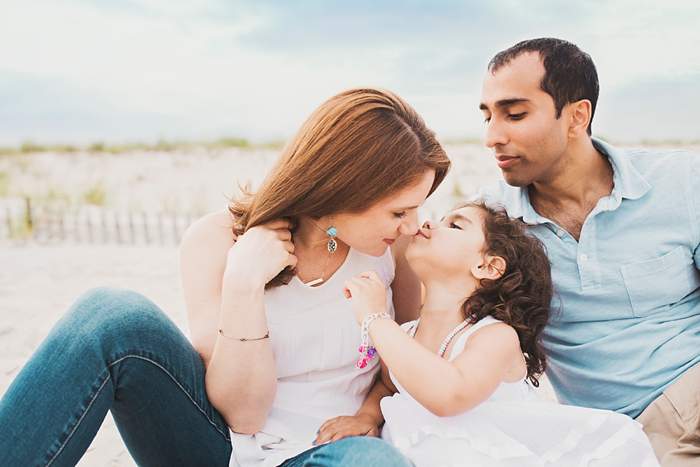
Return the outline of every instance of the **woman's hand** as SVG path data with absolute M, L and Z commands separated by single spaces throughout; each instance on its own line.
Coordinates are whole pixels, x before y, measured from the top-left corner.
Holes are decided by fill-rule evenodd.
M 296 267 L 297 259 L 294 253 L 294 246 L 291 240 L 290 221 L 279 219 L 249 229 L 241 235 L 234 238 L 234 245 L 228 250 L 226 268 L 224 274 L 224 281 L 235 283 L 263 287 L 287 266 Z
M 351 436 L 373 436 L 378 437 L 380 433 L 379 428 L 375 420 L 369 415 L 360 414 L 353 416 L 342 416 L 333 418 L 328 420 L 322 424 L 318 431 L 318 435 L 314 441 L 314 445 L 318 445 L 339 440 Z
M 385 285 L 379 277 L 374 271 L 369 271 L 352 278 L 345 282 L 345 287 L 344 291 L 346 298 L 351 299 L 352 308 L 358 323 L 362 323 L 365 317 L 374 313 L 382 313 L 386 312 L 387 293 Z

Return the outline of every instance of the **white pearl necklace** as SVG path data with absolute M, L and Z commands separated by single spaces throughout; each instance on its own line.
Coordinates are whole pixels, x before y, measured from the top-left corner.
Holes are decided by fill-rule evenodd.
M 439 349 L 438 356 L 443 357 L 453 337 L 471 323 L 469 320 L 465 320 L 454 328 L 447 336 L 443 341 Z M 417 331 L 418 326 L 420 322 L 420 317 L 412 327 L 410 331 L 410 335 L 413 339 Z

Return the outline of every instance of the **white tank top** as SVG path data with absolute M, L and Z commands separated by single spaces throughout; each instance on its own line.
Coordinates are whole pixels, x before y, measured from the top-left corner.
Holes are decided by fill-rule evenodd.
M 528 385 L 525 376 L 516 382 L 501 382 L 496 389 L 485 402 L 489 402 L 509 400 L 527 400 L 532 399 L 532 388 Z M 478 321 L 469 327 L 458 337 L 453 346 L 447 359 L 451 361 L 457 358 L 463 351 L 467 341 L 476 331 L 486 326 L 503 322 L 488 315 Z M 399 392 L 408 394 L 395 378 L 393 374 L 389 372 L 390 378 Z M 404 331 L 409 332 L 416 325 L 416 321 L 406 322 L 401 326 Z
M 390 285 L 394 278 L 395 268 L 391 251 L 388 247 L 383 256 L 375 257 L 350 249 L 343 264 L 325 283 L 315 287 L 306 286 L 295 276 L 289 284 L 267 290 L 264 297 L 266 314 L 277 372 L 277 390 L 272 409 L 262 430 L 254 435 L 242 435 L 231 432 L 233 448 L 230 465 L 243 467 L 276 465 L 311 448 L 318 428 L 327 419 L 342 415 L 354 415 L 363 402 L 378 368 L 378 358 L 373 359 L 364 369 L 356 369 L 355 364 L 359 356 L 360 330 L 348 301 L 343 294 L 344 281 L 365 271 L 375 270 L 387 287 L 387 310 L 394 317 L 394 311 Z

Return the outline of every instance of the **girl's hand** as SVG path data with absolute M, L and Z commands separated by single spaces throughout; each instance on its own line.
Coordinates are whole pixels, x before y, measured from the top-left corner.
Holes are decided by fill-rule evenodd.
M 353 416 L 341 416 L 330 419 L 323 423 L 319 429 L 318 434 L 313 444 L 318 445 L 339 440 L 351 436 L 373 436 L 378 437 L 380 432 L 378 426 L 372 417 L 362 414 Z
M 224 282 L 243 283 L 247 286 L 264 286 L 287 266 L 296 267 L 297 258 L 294 254 L 294 246 L 291 240 L 290 224 L 287 220 L 279 219 L 249 229 L 243 234 L 235 238 L 233 246 L 228 251 L 226 267 L 224 274 Z
M 346 298 L 350 299 L 357 322 L 361 324 L 365 317 L 374 313 L 382 313 L 386 312 L 386 306 L 387 296 L 386 287 L 377 274 L 373 271 L 369 271 L 361 274 L 345 282 L 344 294 Z

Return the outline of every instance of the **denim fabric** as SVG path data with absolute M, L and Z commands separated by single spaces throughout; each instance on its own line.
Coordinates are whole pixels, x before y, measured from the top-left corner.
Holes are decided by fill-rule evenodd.
M 284 462 L 281 467 L 327 467 L 331 466 L 344 467 L 353 467 L 357 466 L 370 467 L 411 467 L 413 464 L 395 448 L 386 442 L 378 438 L 368 437 L 350 437 L 308 450 L 295 457 Z
M 109 409 L 132 457 L 141 466 L 228 466 L 231 450 L 228 427 L 221 416 L 208 402 L 205 390 L 203 361 L 188 340 L 157 306 L 137 293 L 105 288 L 91 291 L 81 297 L 53 329 L 10 386 L 0 402 L 0 466 L 71 466 L 76 464 L 90 444 Z

